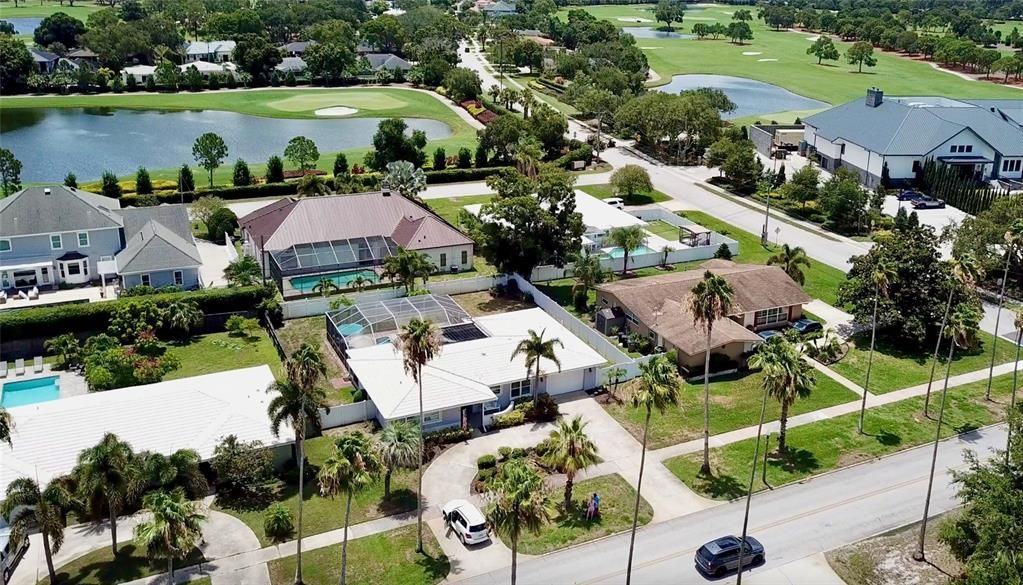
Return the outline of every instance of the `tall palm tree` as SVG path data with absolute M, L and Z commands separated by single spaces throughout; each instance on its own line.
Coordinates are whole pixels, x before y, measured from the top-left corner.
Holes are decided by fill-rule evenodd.
M 573 286 L 573 296 L 579 292 L 586 294 L 596 285 L 604 281 L 606 274 L 600 264 L 600 257 L 586 250 L 574 258 L 573 267 L 573 274 L 576 281 Z
M 423 553 L 422 526 L 422 479 L 424 460 L 424 450 L 423 429 L 424 423 L 422 369 L 426 364 L 437 356 L 441 350 L 439 333 L 436 327 L 431 321 L 415 319 L 404 325 L 398 337 L 398 345 L 402 352 L 405 372 L 412 376 L 418 387 L 420 444 L 418 452 L 417 523 L 417 552 Z
M 339 291 L 339 288 L 336 282 L 331 278 L 327 277 L 324 277 L 319 279 L 313 287 L 311 292 L 319 294 L 324 297 L 328 296 Z
M 566 475 L 566 481 L 564 493 L 564 508 L 566 512 L 572 508 L 572 492 L 576 473 L 598 462 L 598 448 L 587 435 L 585 429 L 588 423 L 582 420 L 581 416 L 577 415 L 570 422 L 563 418 L 559 419 L 557 427 L 550 435 L 551 449 L 545 457 L 547 464 Z
M 178 489 L 171 492 L 156 491 L 146 494 L 143 501 L 144 508 L 151 514 L 151 518 L 135 527 L 134 540 L 136 544 L 147 551 L 147 556 L 154 559 L 166 558 L 168 565 L 168 583 L 174 583 L 174 559 L 185 559 L 201 540 L 202 535 L 201 526 L 206 517 L 200 511 L 196 504 L 186 499 L 183 490 Z
M 1017 220 L 1004 235 L 1006 247 L 1006 257 L 1004 266 L 996 315 L 995 332 L 992 341 L 992 353 L 986 390 L 985 398 L 990 401 L 993 378 L 993 369 L 995 365 L 999 323 L 1004 301 L 1009 268 L 1011 261 L 1015 256 L 1019 246 L 1023 243 L 1023 220 Z
M 67 524 L 67 512 L 78 506 L 70 476 L 52 479 L 45 490 L 41 490 L 35 480 L 25 477 L 17 478 L 8 485 L 5 498 L 0 506 L 0 516 L 8 519 L 13 530 L 18 535 L 24 535 L 37 530 L 41 533 L 46 564 L 51 584 L 57 582 L 53 561 L 53 555 L 59 552 L 64 540 L 64 530 Z
M 618 227 L 612 229 L 608 234 L 607 239 L 613 246 L 623 249 L 623 266 L 621 276 L 624 279 L 627 275 L 629 255 L 634 251 L 646 243 L 646 234 L 637 224 L 632 226 Z
M 639 474 L 636 489 L 636 496 L 631 533 L 627 567 L 626 584 L 631 583 L 631 574 L 641 492 L 649 427 L 652 411 L 656 410 L 662 414 L 669 408 L 679 407 L 681 403 L 681 382 L 675 366 L 666 355 L 659 355 L 640 365 L 640 378 L 633 382 L 630 399 L 634 407 L 642 407 L 646 409 Z
M 299 497 L 297 535 L 297 547 L 295 583 L 299 585 L 303 582 L 301 554 L 302 550 L 304 489 L 304 441 L 309 430 L 318 430 L 320 425 L 319 409 L 326 406 L 326 391 L 317 383 L 325 372 L 322 356 L 317 349 L 304 343 L 300 348 L 293 353 L 286 365 L 288 375 L 286 380 L 275 380 L 266 391 L 275 394 L 268 406 L 268 415 L 271 421 L 271 430 L 276 438 L 279 434 L 280 428 L 285 423 L 289 424 L 295 432 L 296 455 L 298 466 L 298 489 Z
M 523 533 L 538 534 L 542 527 L 550 522 L 556 513 L 550 496 L 550 490 L 539 473 L 523 459 L 513 459 L 502 466 L 499 473 L 490 484 L 492 490 L 488 495 L 490 502 L 487 507 L 486 516 L 494 530 L 503 538 L 511 543 L 512 560 L 511 565 L 511 585 L 515 585 L 517 580 L 517 559 L 518 541 Z
M 13 446 L 11 434 L 15 427 L 13 418 L 9 412 L 4 408 L 0 406 L 0 442 L 6 442 L 9 446 Z
M 932 359 L 932 366 L 925 395 L 923 416 L 929 417 L 929 404 L 934 377 L 939 358 L 940 346 L 944 337 L 945 329 L 952 307 L 954 297 L 957 291 L 969 291 L 973 289 L 979 270 L 979 265 L 971 254 L 967 253 L 957 257 L 953 257 L 948 260 L 950 276 L 949 292 Z
M 522 89 L 520 94 L 519 101 L 523 108 L 523 119 L 529 119 L 529 114 L 533 107 L 538 102 L 532 90 L 527 86 Z
M 778 451 L 783 454 L 786 452 L 787 421 L 790 408 L 798 398 L 809 398 L 815 381 L 813 367 L 804 360 L 799 349 L 793 344 L 779 336 L 775 336 L 766 343 L 762 344 L 749 361 L 750 367 L 763 369 L 763 385 L 769 396 L 776 398 L 781 406 Z
M 101 502 L 106 505 L 110 523 L 112 550 L 115 557 L 118 553 L 117 544 L 117 515 L 127 505 L 135 499 L 142 489 L 142 474 L 135 456 L 130 445 L 111 433 L 106 433 L 98 444 L 82 451 L 78 457 L 78 462 L 73 474 L 78 484 L 83 501 L 95 506 Z
M 521 138 L 517 143 L 513 145 L 514 158 L 518 171 L 522 174 L 530 178 L 534 178 L 537 174 L 543 155 L 542 145 L 533 137 Z
M 783 268 L 786 274 L 796 282 L 803 286 L 805 282 L 804 269 L 810 267 L 810 262 L 803 248 L 798 246 L 792 248 L 787 244 L 783 244 L 781 250 L 773 255 L 768 260 L 768 265 L 777 265 Z
M 185 300 L 179 300 L 169 304 L 163 311 L 164 322 L 173 330 L 180 331 L 182 335 L 186 335 L 193 329 L 197 327 L 203 322 L 204 314 L 199 308 L 195 301 Z
M 731 305 L 734 294 L 732 286 L 722 277 L 715 275 L 711 271 L 706 271 L 702 280 L 691 290 L 688 309 L 696 325 L 702 326 L 706 333 L 704 375 L 704 439 L 703 462 L 701 468 L 701 474 L 710 475 L 709 448 L 709 374 L 712 332 L 714 324 L 718 319 L 726 318 L 731 311 Z
M 341 550 L 341 562 L 340 585 L 346 584 L 348 529 L 350 519 L 351 503 L 354 495 L 371 483 L 379 474 L 382 466 L 367 437 L 360 432 L 356 431 L 337 438 L 333 451 L 326 459 L 321 467 L 318 475 L 321 495 L 332 498 L 342 495 L 346 496 L 343 539 Z
M 52 354 L 60 355 L 64 369 L 71 369 L 79 362 L 81 354 L 81 345 L 77 337 L 70 333 L 65 333 L 53 338 L 46 340 L 44 345 L 46 350 Z
M 871 324 L 871 340 L 864 386 L 858 424 L 858 432 L 864 435 L 864 421 L 867 396 L 869 392 L 869 385 L 876 338 L 877 314 L 879 301 L 882 296 L 886 297 L 891 281 L 896 277 L 892 268 L 879 262 L 869 276 L 874 285 L 874 293 L 873 310 Z
M 202 460 L 200 456 L 196 451 L 189 449 L 180 449 L 168 456 L 158 453 L 152 453 L 146 452 L 139 454 L 142 470 L 148 487 L 171 491 L 179 488 L 184 490 L 187 498 L 196 499 L 205 496 L 208 491 L 209 487 L 200 467 Z
M 531 388 L 535 405 L 539 399 L 539 380 L 541 373 L 541 360 L 547 359 L 556 365 L 560 373 L 562 364 L 556 354 L 556 347 L 565 348 L 560 339 L 554 338 L 544 340 L 545 329 L 538 334 L 530 328 L 527 339 L 520 340 L 509 359 L 513 360 L 520 355 L 525 356 L 525 363 L 527 370 L 527 376 L 531 369 L 534 373 L 533 382 Z
M 384 481 L 384 500 L 390 499 L 390 485 L 393 471 L 400 468 L 410 468 L 416 465 L 420 449 L 420 434 L 418 425 L 410 421 L 400 420 L 389 423 L 382 431 L 378 441 L 379 445 L 378 449 L 381 462 L 385 468 Z
M 1006 418 L 1007 422 L 1015 412 L 1017 384 L 1018 365 L 1020 358 L 1020 350 L 1023 343 L 1023 313 L 1016 313 L 1014 321 L 1014 325 L 1017 335 L 1017 344 L 1013 366 L 1013 376 L 1012 389 Z M 1009 461 L 1009 455 L 1012 444 L 1012 429 L 1013 425 L 1009 423 L 1006 445 L 1006 465 Z
M 607 370 L 607 380 L 613 385 L 609 393 L 610 397 L 617 401 L 621 401 L 618 393 L 619 385 L 624 377 L 627 375 L 627 371 L 623 368 L 615 366 Z

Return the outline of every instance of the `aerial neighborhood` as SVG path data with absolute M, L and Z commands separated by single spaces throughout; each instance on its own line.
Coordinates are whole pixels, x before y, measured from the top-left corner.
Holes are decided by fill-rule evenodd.
M 743 1 L 355 0 L 0 0 L 0 584 L 378 585 L 605 583 L 609 584 L 990 585 L 1023 582 L 1023 402 L 1017 399 L 1023 326 L 1023 4 L 1016 0 Z

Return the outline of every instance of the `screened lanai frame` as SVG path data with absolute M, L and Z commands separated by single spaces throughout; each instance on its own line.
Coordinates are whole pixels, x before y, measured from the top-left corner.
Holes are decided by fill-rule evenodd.
M 282 250 L 271 252 L 270 256 L 275 268 L 274 272 L 282 277 L 327 272 L 382 264 L 384 259 L 397 253 L 398 245 L 388 236 L 370 236 L 347 239 L 296 244 Z
M 472 317 L 448 295 L 422 295 L 418 296 L 374 300 L 362 302 L 326 313 L 328 338 L 342 356 L 346 349 L 370 346 L 388 339 L 413 319 L 428 320 L 441 329 L 455 325 L 472 323 Z

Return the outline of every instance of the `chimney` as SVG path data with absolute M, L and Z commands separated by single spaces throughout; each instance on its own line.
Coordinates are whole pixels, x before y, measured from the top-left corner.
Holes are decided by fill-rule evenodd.
M 866 97 L 865 102 L 868 107 L 877 107 L 881 105 L 883 101 L 883 91 L 875 87 L 876 88 L 869 88 L 866 93 Z
M 44 195 L 51 195 L 51 190 L 48 186 L 47 188 L 44 188 Z
M 384 187 L 382 190 L 382 196 L 384 197 L 388 197 L 390 196 L 390 192 L 389 188 Z

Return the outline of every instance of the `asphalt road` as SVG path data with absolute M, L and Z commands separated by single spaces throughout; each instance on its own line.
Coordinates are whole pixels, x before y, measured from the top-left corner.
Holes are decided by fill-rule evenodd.
M 798 484 L 753 496 L 749 533 L 762 541 L 768 554 L 765 563 L 746 574 L 765 578 L 787 564 L 917 521 L 921 516 L 932 447 L 926 446 L 815 478 L 805 484 Z M 638 531 L 632 583 L 639 585 L 681 585 L 713 582 L 697 572 L 692 561 L 695 550 L 707 540 L 741 531 L 743 504 L 742 500 L 644 528 Z M 519 585 L 570 584 L 624 584 L 629 534 L 624 534 L 522 562 L 517 570 Z M 983 455 L 1004 444 L 1006 430 L 1001 425 L 947 440 L 941 443 L 931 512 L 936 515 L 958 505 L 948 469 L 964 467 L 963 449 L 971 449 Z M 508 568 L 463 581 L 470 584 L 491 585 L 508 581 Z M 730 584 L 735 575 L 716 581 Z M 771 579 L 755 579 L 766 584 Z

